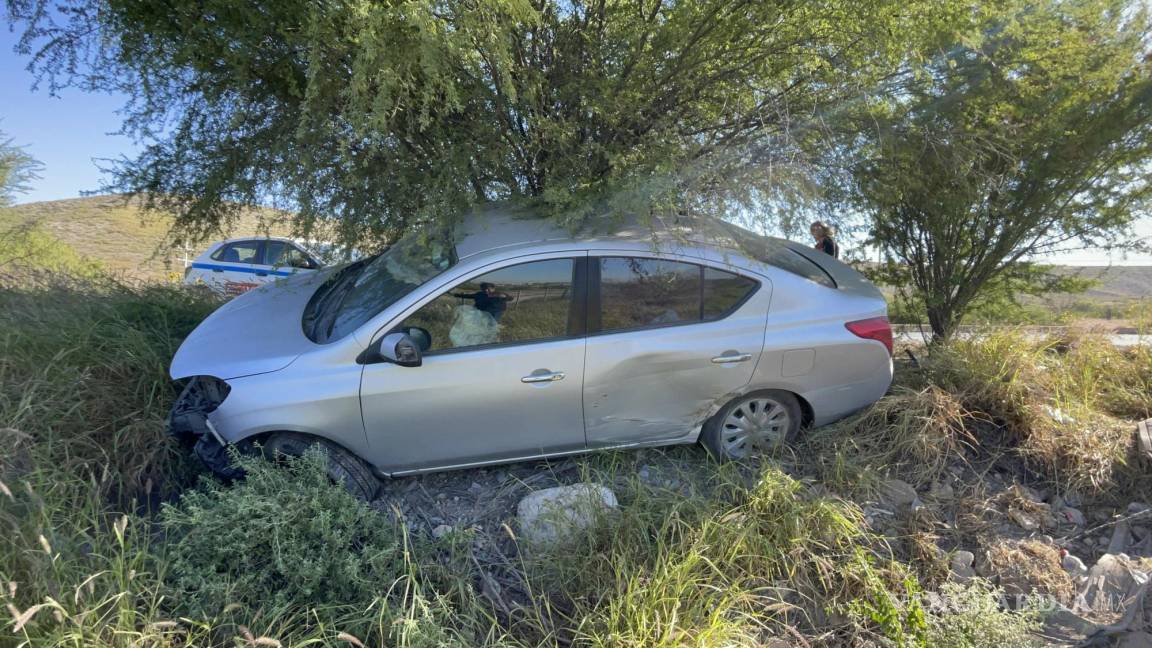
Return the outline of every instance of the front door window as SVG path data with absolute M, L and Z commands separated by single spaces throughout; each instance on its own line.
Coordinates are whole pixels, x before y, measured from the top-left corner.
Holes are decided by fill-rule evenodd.
M 572 259 L 550 259 L 506 267 L 469 279 L 437 297 L 404 321 L 400 328 L 418 327 L 427 330 L 432 338 L 429 352 L 444 351 L 491 345 L 532 342 L 567 337 L 572 331 L 569 323 L 572 318 L 572 294 L 574 263 Z

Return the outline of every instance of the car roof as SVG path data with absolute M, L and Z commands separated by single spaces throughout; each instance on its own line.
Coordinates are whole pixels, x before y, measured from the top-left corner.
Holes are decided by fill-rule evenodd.
M 212 245 L 216 247 L 232 243 L 252 241 L 280 241 L 292 243 L 296 242 L 295 240 L 287 237 L 267 236 L 247 236 L 243 237 L 239 237 L 226 239 L 217 242 Z
M 499 205 L 471 211 L 453 228 L 457 257 L 463 259 L 480 254 L 513 248 L 537 246 L 546 243 L 571 243 L 594 244 L 599 242 L 648 244 L 657 248 L 661 245 L 696 245 L 744 254 L 751 248 L 768 247 L 789 247 L 795 244 L 787 240 L 760 235 L 735 225 L 714 218 L 677 216 L 673 218 L 654 216 L 645 221 L 640 219 L 606 219 L 596 224 L 565 228 L 554 220 L 527 209 Z
M 795 253 L 822 269 L 841 291 L 880 297 L 879 291 L 863 276 L 844 262 L 794 241 L 758 234 L 734 224 L 711 217 L 698 216 L 650 217 L 646 222 L 639 219 L 604 220 L 596 227 L 586 225 L 568 229 L 532 210 L 503 204 L 497 204 L 469 212 L 452 230 L 459 260 L 479 255 L 536 247 L 545 244 L 571 244 L 594 249 L 597 243 L 642 245 L 653 250 L 693 247 L 709 248 L 722 254 L 742 257 L 757 265 L 777 266 L 780 254 L 789 258 Z

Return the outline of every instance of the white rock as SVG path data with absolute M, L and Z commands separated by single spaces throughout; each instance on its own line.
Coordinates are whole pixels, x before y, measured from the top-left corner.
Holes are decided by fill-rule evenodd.
M 1009 515 L 1017 525 L 1026 531 L 1032 531 L 1038 529 L 1040 524 L 1033 516 L 1018 510 L 1010 510 Z
M 1067 425 L 1075 422 L 1075 419 L 1058 408 L 1056 408 L 1049 406 L 1045 406 L 1046 413 L 1048 414 L 1049 418 L 1058 423 Z
M 435 539 L 440 539 L 453 532 L 454 528 L 452 526 L 445 524 L 441 524 L 432 529 L 432 534 Z
M 591 527 L 603 513 L 618 506 L 616 497 L 612 491 L 598 484 L 583 483 L 569 486 L 555 487 L 534 492 L 523 498 L 518 505 L 518 518 L 521 535 L 529 544 L 538 545 L 554 544 L 569 536 L 574 532 Z
M 880 487 L 880 493 L 884 500 L 898 507 L 912 504 L 916 500 L 918 496 L 914 487 L 906 482 L 898 479 L 889 479 L 882 483 Z
M 953 554 L 950 564 L 950 569 L 953 580 L 964 582 L 976 576 L 976 572 L 974 568 L 975 557 L 973 553 L 966 551 L 958 551 Z
M 1087 584 L 1082 594 L 1080 604 L 1090 610 L 1105 611 L 1111 612 L 1120 609 L 1122 604 L 1144 583 L 1148 580 L 1148 575 L 1132 568 L 1130 559 L 1122 554 L 1104 554 L 1089 571 Z

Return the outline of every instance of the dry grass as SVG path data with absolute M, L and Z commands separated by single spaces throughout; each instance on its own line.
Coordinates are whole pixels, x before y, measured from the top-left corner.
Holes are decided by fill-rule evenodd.
M 965 408 L 986 418 L 1007 434 L 1008 444 L 1036 470 L 1061 489 L 1073 489 L 1088 493 L 1103 493 L 1130 477 L 1129 456 L 1136 421 L 1152 415 L 1152 348 L 1117 349 L 1097 335 L 1032 340 L 1019 333 L 996 333 L 974 340 L 957 340 L 933 353 L 926 372 L 929 380 L 955 396 Z
M 849 492 L 865 493 L 875 486 L 880 476 L 887 474 L 902 476 L 915 485 L 926 484 L 938 479 L 949 463 L 962 460 L 980 445 L 971 425 L 982 417 L 970 411 L 951 393 L 930 385 L 919 389 L 899 387 L 871 408 L 838 424 L 817 430 L 807 436 L 801 454 L 812 457 L 823 480 L 833 487 Z
M 1061 600 L 1069 600 L 1075 591 L 1071 576 L 1062 568 L 1060 552 L 1053 546 L 1032 540 L 1019 541 L 1003 540 L 986 547 L 983 553 L 983 563 L 977 566 L 978 571 L 995 574 L 1000 585 L 1008 596 L 1028 595 L 1040 592 L 1056 596 Z
M 621 502 L 618 511 L 559 551 L 527 552 L 503 531 L 462 529 L 439 541 L 399 528 L 394 562 L 373 576 L 359 607 L 312 601 L 301 583 L 270 607 L 258 596 L 244 597 L 245 607 L 197 612 L 182 602 L 182 592 L 199 584 L 225 593 L 237 583 L 228 553 L 197 552 L 197 564 L 172 556 L 179 529 L 156 534 L 156 520 L 134 495 L 153 493 L 181 469 L 180 457 L 162 435 L 162 418 L 174 393 L 164 370 L 176 345 L 210 305 L 169 288 L 127 286 L 103 279 L 54 280 L 32 285 L 0 286 L 0 445 L 0 582 L 16 584 L 0 593 L 3 638 L 45 646 L 355 645 L 442 646 L 758 646 L 775 637 L 816 644 L 937 646 L 961 618 L 971 636 L 980 636 L 982 618 L 935 616 L 906 602 L 923 584 L 936 585 L 946 577 L 939 546 L 945 519 L 923 509 L 901 519 L 904 562 L 894 558 L 885 540 L 865 527 L 861 508 L 768 462 L 715 465 L 696 452 L 673 488 L 644 483 L 618 453 L 596 454 L 576 462 L 582 480 L 611 483 Z M 1129 474 L 1108 449 L 1094 462 L 1062 450 L 1105 437 L 1068 432 L 1074 425 L 1035 417 L 1051 405 L 1079 420 L 1097 412 L 1116 420 L 1149 404 L 1139 390 L 1148 358 L 1082 343 L 1061 346 L 992 340 L 937 351 L 924 372 L 868 411 L 811 437 L 797 455 L 837 492 L 868 492 L 886 475 L 895 474 L 919 484 L 937 480 L 955 464 L 1005 452 L 1025 459 L 1056 484 L 1113 483 Z M 303 508 L 279 506 L 276 495 L 300 486 L 288 472 L 268 473 L 267 493 L 216 486 L 220 498 L 187 497 L 188 519 L 225 521 L 205 544 L 226 540 L 236 518 L 256 522 L 268 541 L 242 562 L 254 571 L 288 555 L 300 562 L 332 546 L 331 564 L 347 565 L 348 543 L 316 542 L 309 526 L 334 531 L 322 511 L 340 506 L 321 476 L 310 484 L 320 506 L 312 525 L 293 522 Z M 1001 543 L 985 535 L 989 568 L 1000 572 L 1009 591 L 1065 592 L 1057 555 L 1039 543 Z M 980 493 L 956 493 L 958 508 L 971 507 L 972 527 L 988 524 L 978 510 Z M 1031 500 L 1011 490 L 995 503 L 1027 512 Z M 375 513 L 367 512 L 347 528 L 374 524 Z M 985 616 L 1016 632 L 1010 618 L 998 613 Z

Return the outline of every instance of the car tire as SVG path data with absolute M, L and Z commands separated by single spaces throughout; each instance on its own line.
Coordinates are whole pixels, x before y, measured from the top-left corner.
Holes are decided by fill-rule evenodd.
M 307 450 L 318 445 L 327 457 L 327 474 L 334 483 L 341 485 L 354 496 L 363 501 L 371 501 L 378 492 L 380 485 L 379 480 L 365 462 L 346 450 L 325 440 L 298 433 L 276 433 L 269 437 L 262 446 L 265 456 L 270 459 L 285 455 L 295 457 L 303 456 Z
M 802 412 L 798 399 L 791 393 L 779 390 L 762 390 L 742 395 L 729 402 L 704 424 L 701 434 L 701 443 L 716 460 L 725 461 L 744 458 L 759 449 L 771 452 L 795 440 L 802 424 Z

